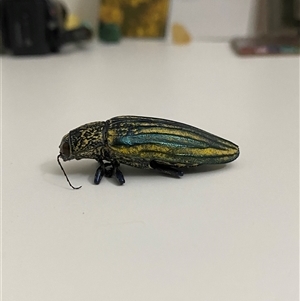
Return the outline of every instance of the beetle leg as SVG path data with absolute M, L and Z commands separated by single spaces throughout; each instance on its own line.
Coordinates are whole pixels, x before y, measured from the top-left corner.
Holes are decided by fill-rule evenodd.
M 125 181 L 123 174 L 119 168 L 117 167 L 116 166 L 115 171 L 116 177 L 120 184 L 121 185 L 122 185 L 126 182 Z
M 94 184 L 98 185 L 101 181 L 101 180 L 103 177 L 105 173 L 105 170 L 104 165 L 100 165 L 97 169 L 95 173 L 94 180 Z
M 102 159 L 97 159 L 97 161 L 98 161 L 100 165 L 97 169 L 95 173 L 94 180 L 94 184 L 98 185 L 101 181 L 104 175 L 107 176 L 107 172 L 106 167 L 112 164 L 110 163 L 104 163 Z
M 125 183 L 125 180 L 123 175 L 120 169 L 119 168 L 120 164 L 116 161 L 109 162 L 105 163 L 101 160 L 97 160 L 100 164 L 99 168 L 96 171 L 94 182 L 95 184 L 99 184 L 103 176 L 104 175 L 110 178 L 115 174 L 117 179 L 120 184 L 121 185 Z M 100 178 L 99 182 L 98 179 L 98 178 Z M 97 182 L 96 180 L 97 178 Z
M 113 176 L 114 172 L 114 168 L 112 167 L 108 168 L 110 169 L 105 169 L 105 176 L 109 178 L 111 178 Z
M 150 167 L 154 169 L 164 173 L 175 177 L 179 177 L 183 176 L 183 171 L 180 170 L 175 167 L 162 163 L 158 162 L 154 160 L 153 159 L 150 163 Z
M 120 164 L 116 161 L 114 161 L 110 164 L 112 164 L 112 174 L 116 174 L 115 175 L 120 185 L 122 185 L 126 182 L 125 181 L 123 174 L 119 168 Z

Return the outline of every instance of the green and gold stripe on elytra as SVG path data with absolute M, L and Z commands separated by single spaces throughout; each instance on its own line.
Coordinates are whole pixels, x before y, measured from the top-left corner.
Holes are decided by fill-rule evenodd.
M 237 146 L 231 142 L 194 127 L 180 123 L 163 119 L 131 116 L 123 116 L 111 119 L 107 134 L 107 139 L 108 147 L 119 157 L 125 157 L 140 158 L 146 160 L 163 160 L 167 162 L 174 162 L 192 165 L 207 163 L 209 164 L 233 161 L 238 155 L 239 151 Z

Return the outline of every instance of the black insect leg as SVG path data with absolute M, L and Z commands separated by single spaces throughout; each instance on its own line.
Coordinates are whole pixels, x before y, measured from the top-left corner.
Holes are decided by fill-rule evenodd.
M 122 185 L 126 182 L 125 181 L 123 174 L 119 168 L 120 164 L 116 161 L 111 162 L 112 168 L 107 171 L 110 177 L 114 174 L 115 174 L 118 181 L 120 185 Z
M 122 185 L 126 182 L 125 181 L 123 174 L 119 168 L 117 166 L 115 170 L 116 177 L 120 184 L 121 185 Z
M 97 169 L 95 174 L 94 181 L 95 184 L 99 184 L 103 176 L 111 178 L 114 175 L 116 175 L 116 177 L 121 186 L 123 183 L 124 185 L 125 181 L 124 176 L 119 168 L 120 164 L 116 161 L 115 161 L 104 163 L 102 159 L 97 159 L 100 165 Z
M 98 185 L 101 181 L 103 177 L 103 176 L 110 177 L 112 176 L 114 171 L 113 167 L 112 167 L 109 169 L 107 169 L 108 166 L 112 166 L 112 163 L 104 163 L 102 159 L 97 159 L 97 161 L 100 165 L 97 169 L 95 173 L 94 182 L 94 184 Z
M 105 176 L 109 178 L 111 178 L 113 176 L 114 172 L 114 168 L 112 164 L 113 163 L 105 163 Z M 106 167 L 110 167 L 109 169 Z
M 103 177 L 104 176 L 106 171 L 105 169 L 105 165 L 102 160 L 97 162 L 101 163 L 100 164 L 100 165 L 97 169 L 95 173 L 94 180 L 94 184 L 98 185 L 101 181 Z
M 180 170 L 175 167 L 173 167 L 169 165 L 158 162 L 154 160 L 150 162 L 150 166 L 154 169 L 164 173 L 175 177 L 179 177 L 183 176 L 183 171 Z

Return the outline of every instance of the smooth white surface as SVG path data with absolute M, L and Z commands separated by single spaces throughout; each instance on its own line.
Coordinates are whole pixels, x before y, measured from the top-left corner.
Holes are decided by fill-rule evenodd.
M 186 47 L 175 47 L 162 42 L 124 41 L 119 45 L 102 45 L 95 43 L 83 50 L 69 49 L 58 55 L 30 58 L 4 57 L 2 63 L 2 140 L 3 160 L 2 164 L 3 248 L 3 300 L 10 301 L 149 300 L 234 301 L 298 300 L 298 211 L 299 125 L 299 57 L 238 58 L 233 54 L 227 44 L 192 44 Z M 69 162 L 63 164 L 73 184 L 83 186 L 78 192 L 69 187 L 56 161 L 60 139 L 70 130 L 87 122 L 107 119 L 120 114 L 131 114 L 163 117 L 189 123 L 235 142 L 240 146 L 241 158 L 221 169 L 203 167 L 187 173 L 182 179 L 174 179 L 154 172 L 122 167 L 127 183 L 120 188 L 114 180 L 104 178 L 99 187 L 91 184 L 97 163 L 89 160 Z

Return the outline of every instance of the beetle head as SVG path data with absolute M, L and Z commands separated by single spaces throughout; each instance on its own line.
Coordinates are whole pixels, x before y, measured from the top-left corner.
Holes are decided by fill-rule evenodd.
M 69 134 L 68 134 L 63 137 L 59 147 L 60 151 L 60 155 L 59 155 L 63 160 L 64 161 L 72 160 L 74 157 L 72 155 L 70 143 Z
M 68 161 L 73 159 L 80 160 L 86 158 L 91 159 L 95 159 L 99 154 L 100 149 L 104 146 L 103 129 L 104 131 L 105 122 L 91 122 L 93 123 L 86 124 L 72 130 L 67 134 L 63 137 L 59 147 L 60 151 L 60 156 L 64 161 Z
M 77 187 L 73 186 L 70 181 L 59 159 L 60 158 L 62 158 L 64 162 L 65 161 L 71 160 L 74 158 L 71 153 L 71 149 L 70 145 L 69 140 L 70 135 L 68 134 L 63 137 L 59 147 L 60 148 L 60 152 L 58 156 L 57 157 L 57 161 L 67 180 L 67 181 L 72 188 L 75 189 L 80 189 L 81 187 L 82 186 Z

